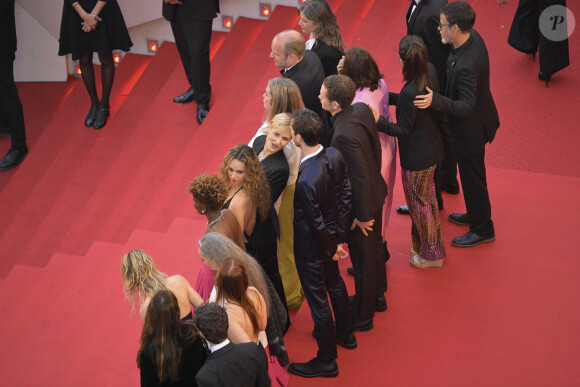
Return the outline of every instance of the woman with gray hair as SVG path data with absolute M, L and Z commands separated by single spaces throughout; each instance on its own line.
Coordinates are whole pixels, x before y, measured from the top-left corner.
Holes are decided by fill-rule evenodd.
M 223 261 L 227 258 L 232 258 L 240 260 L 244 266 L 248 278 L 249 286 L 255 287 L 265 300 L 268 318 L 265 332 L 269 348 L 270 354 L 278 358 L 280 365 L 285 366 L 289 361 L 284 342 L 283 336 L 289 325 L 289 321 L 288 316 L 280 299 L 274 287 L 258 262 L 252 257 L 246 253 L 230 239 L 218 233 L 211 232 L 202 236 L 199 242 L 199 256 L 205 264 L 214 270 L 217 271 Z M 220 302 L 217 299 L 216 289 L 214 288 L 210 297 L 210 302 Z

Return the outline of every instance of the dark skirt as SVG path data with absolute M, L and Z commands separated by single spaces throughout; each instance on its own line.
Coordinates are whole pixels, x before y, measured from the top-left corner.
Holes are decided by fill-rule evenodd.
M 90 32 L 84 32 L 82 29 L 82 19 L 68 1 L 64 1 L 59 44 L 59 55 L 72 54 L 72 59 L 77 60 L 86 54 L 96 52 L 102 56 L 108 57 L 112 50 L 118 49 L 127 52 L 133 44 L 131 40 L 120 9 L 116 1 L 110 1 L 104 6 L 99 15 L 102 20 L 97 25 L 96 29 Z M 86 12 L 90 13 L 98 0 L 79 0 L 79 3 Z

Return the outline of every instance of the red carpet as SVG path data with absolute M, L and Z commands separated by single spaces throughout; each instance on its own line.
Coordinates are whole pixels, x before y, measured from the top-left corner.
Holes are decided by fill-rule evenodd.
M 141 323 L 138 317 L 129 318 L 129 307 L 124 303 L 119 268 L 120 257 L 134 247 L 149 252 L 164 272 L 183 275 L 193 283 L 200 267 L 196 243 L 204 229 L 204 220 L 195 213 L 185 187 L 198 173 L 216 171 L 225 152 L 236 143 L 247 142 L 263 119 L 262 94 L 268 79 L 279 75 L 268 55 L 273 34 L 296 25 L 298 18 L 295 8 L 277 7 L 268 21 L 239 18 L 230 34 L 215 33 L 212 42 L 212 110 L 202 127 L 194 120 L 195 104 L 175 105 L 170 99 L 186 90 L 186 82 L 174 44 L 165 43 L 154 57 L 128 54 L 119 66 L 112 97 L 113 112 L 108 125 L 100 131 L 84 128 L 83 121 L 89 101 L 81 81 L 73 79 L 61 84 L 18 84 L 24 108 L 31 154 L 16 170 L 0 173 L 0 345 L 0 369 L 3 385 L 116 386 L 138 385 L 139 375 L 135 360 Z M 495 1 L 471 0 L 477 14 L 476 28 L 487 42 L 491 62 L 493 91 L 502 123 L 494 143 L 487 147 L 488 180 L 498 241 L 471 249 L 452 248 L 448 242 L 466 229 L 442 220 L 448 255 L 443 269 L 416 270 L 407 263 L 407 250 L 410 246 L 410 218 L 393 213 L 389 229 L 389 311 L 376 315 L 374 331 L 357 334 L 359 346 L 354 352 L 339 348 L 340 377 L 336 379 L 312 380 L 291 376 L 290 385 L 505 386 L 577 385 L 580 375 L 576 357 L 580 343 L 578 302 L 580 262 L 571 246 L 580 225 L 580 175 L 579 136 L 574 112 L 580 83 L 580 53 L 577 33 L 570 38 L 571 66 L 554 76 L 547 89 L 537 78 L 538 64 L 505 43 L 517 2 L 499 8 Z M 358 45 L 368 48 L 376 59 L 391 91 L 398 91 L 403 83 L 396 51 L 408 5 L 406 0 L 362 0 L 358 2 L 331 0 L 348 47 Z M 285 341 L 292 361 L 308 361 L 316 352 L 310 315 L 306 304 L 295 315 Z M 463 197 L 446 195 L 442 217 L 464 210 Z M 404 201 L 399 178 L 393 191 L 395 205 Z M 0 137 L 0 153 L 5 154 L 10 142 Z M 580 14 L 579 4 L 567 4 L 576 15 Z M 343 273 L 349 289 L 353 289 L 352 278 Z

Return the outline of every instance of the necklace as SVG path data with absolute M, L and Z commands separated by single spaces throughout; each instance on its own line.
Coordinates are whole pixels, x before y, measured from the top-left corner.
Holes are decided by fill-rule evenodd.
M 207 223 L 207 227 L 208 229 L 212 227 L 214 225 L 221 219 L 223 218 L 223 211 L 221 211 L 220 216 L 215 219 L 212 221 Z

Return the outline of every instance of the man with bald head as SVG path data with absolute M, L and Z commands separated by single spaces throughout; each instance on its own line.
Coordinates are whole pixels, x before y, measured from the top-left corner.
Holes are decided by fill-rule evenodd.
M 286 30 L 277 34 L 274 38 L 272 42 L 270 57 L 274 59 L 275 66 L 282 69 L 281 73 L 283 77 L 293 80 L 299 87 L 305 107 L 317 113 L 323 121 L 323 132 L 320 142 L 323 146 L 328 147 L 332 138 L 332 130 L 326 113 L 322 108 L 318 96 L 325 77 L 323 67 L 317 54 L 309 50 L 304 49 L 306 46 L 304 37 L 297 30 Z

